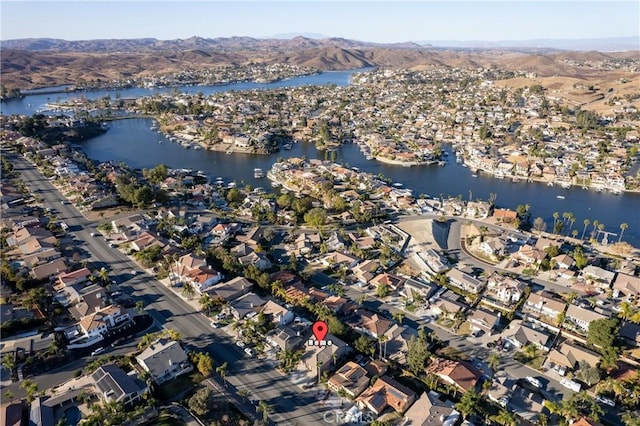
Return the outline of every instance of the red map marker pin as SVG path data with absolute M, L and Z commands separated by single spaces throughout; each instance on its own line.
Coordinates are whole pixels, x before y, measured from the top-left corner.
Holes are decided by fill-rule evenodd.
M 318 342 L 323 341 L 326 336 L 328 332 L 328 325 L 323 321 L 317 321 L 313 324 L 312 329 L 313 333 L 316 338 Z

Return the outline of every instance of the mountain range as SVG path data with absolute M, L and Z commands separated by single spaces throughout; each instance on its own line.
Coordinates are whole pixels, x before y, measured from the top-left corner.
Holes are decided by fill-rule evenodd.
M 638 50 L 623 52 L 573 52 L 525 47 L 509 48 L 447 48 L 410 42 L 386 44 L 365 42 L 340 38 L 316 39 L 300 36 L 288 39 L 259 39 L 248 37 L 210 38 L 192 37 L 187 39 L 161 40 L 152 38 L 73 41 L 44 38 L 1 41 L 0 69 L 2 73 L 2 84 L 9 88 L 29 88 L 74 83 L 81 80 L 130 78 L 144 75 L 176 72 L 186 69 L 202 69 L 225 65 L 262 64 L 284 63 L 322 70 L 339 70 L 369 67 L 392 67 L 419 68 L 435 66 L 462 67 L 495 67 L 511 70 L 523 70 L 541 75 L 585 76 L 597 70 L 576 65 L 579 61 L 600 61 L 616 58 L 640 59 Z

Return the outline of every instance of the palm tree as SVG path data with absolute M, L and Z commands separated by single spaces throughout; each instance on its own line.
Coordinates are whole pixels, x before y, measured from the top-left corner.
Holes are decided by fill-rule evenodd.
M 145 304 L 144 301 L 140 300 L 138 300 L 135 305 L 135 309 L 141 314 L 144 313 Z
M 268 416 L 270 407 L 269 407 L 268 403 L 264 401 L 260 401 L 257 407 L 256 408 L 256 412 L 262 412 L 263 423 L 266 424 L 268 423 Z
M 175 330 L 171 329 L 166 329 L 164 333 L 167 337 L 168 339 L 179 342 L 181 341 L 181 333 Z
M 220 375 L 224 382 L 225 387 L 227 386 L 226 377 L 228 368 L 228 364 L 225 360 L 225 362 L 216 368 L 216 372 Z
M 26 401 L 30 404 L 35 399 L 36 395 L 38 392 L 38 384 L 32 381 L 27 379 L 28 380 L 23 380 L 20 386 L 26 393 Z
M 620 226 L 621 232 L 618 243 L 620 243 L 622 239 L 624 233 L 627 228 L 628 230 L 628 224 L 626 223 L 622 223 Z
M 491 419 L 503 426 L 514 426 L 518 424 L 516 418 L 514 414 L 504 409 L 501 409 L 498 415 L 492 416 Z
M 560 214 L 557 211 L 553 213 L 554 223 L 554 227 L 553 225 L 554 230 L 556 228 L 556 224 L 559 219 Z
M 455 408 L 462 414 L 463 419 L 465 419 L 476 412 L 478 404 L 480 400 L 480 395 L 471 389 L 464 394 L 459 402 L 455 404 Z
M 574 239 L 578 237 L 577 236 L 579 232 L 578 230 L 573 230 L 572 229 L 571 234 Z
M 392 318 L 396 321 L 401 325 L 402 325 L 403 319 L 405 316 L 404 312 L 398 311 L 392 314 Z
M 587 226 L 590 224 L 590 220 L 589 219 L 585 219 L 583 222 L 584 226 L 583 231 L 581 238 L 583 240 L 584 240 L 584 236 L 586 231 Z
M 348 393 L 346 391 L 343 387 L 340 387 L 338 391 L 338 395 L 340 396 L 341 400 L 341 407 L 343 406 L 344 402 L 344 398 L 348 397 Z
M 528 358 L 532 359 L 536 358 L 538 354 L 538 347 L 533 344 L 528 344 L 523 347 L 523 351 L 526 355 Z
M 109 281 L 109 275 L 107 270 L 104 267 L 100 269 L 98 273 L 98 276 L 102 283 L 108 283 Z
M 201 306 L 202 310 L 206 311 L 207 314 L 209 314 L 211 310 L 214 306 L 214 302 L 210 295 L 205 293 L 200 297 L 199 302 Z
M 592 239 L 595 234 L 595 232 L 599 224 L 599 222 L 598 220 L 594 220 L 592 223 L 592 227 L 593 226 L 591 234 L 592 237 Z
M 497 370 L 500 364 L 500 359 L 499 355 L 495 353 L 491 353 L 488 357 L 487 360 L 487 364 L 495 371 Z
M 189 299 L 193 298 L 193 297 L 196 293 L 194 286 L 190 283 L 186 281 L 183 285 L 182 294 Z
M 10 391 L 12 390 L 7 390 L 4 395 L 9 402 L 12 403 L 15 396 L 14 396 L 13 392 Z

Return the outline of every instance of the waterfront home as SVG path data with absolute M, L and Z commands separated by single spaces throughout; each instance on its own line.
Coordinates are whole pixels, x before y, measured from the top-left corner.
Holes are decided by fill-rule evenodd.
M 486 284 L 478 279 L 456 268 L 452 268 L 447 274 L 447 278 L 448 277 L 451 284 L 463 290 L 473 294 L 477 294 L 483 290 Z
M 440 394 L 434 391 L 424 392 L 406 412 L 403 419 L 403 425 L 408 426 L 452 426 L 456 425 L 460 416 L 459 412 L 455 410 L 453 402 L 445 398 Z
M 153 381 L 158 385 L 171 380 L 181 375 L 192 371 L 193 367 L 190 362 L 187 354 L 177 341 L 172 341 L 161 339 L 154 342 L 140 354 L 136 356 L 136 360 L 141 367 L 148 373 Z
M 544 259 L 547 257 L 547 253 L 541 250 L 531 246 L 527 244 L 521 246 L 517 252 L 513 256 L 514 259 L 519 260 L 523 262 L 528 265 L 536 265 L 540 263 Z
M 475 390 L 478 383 L 481 378 L 482 374 L 479 370 L 466 362 L 434 357 L 424 371 L 428 374 L 433 374 L 437 376 L 440 382 L 445 384 L 454 386 L 463 393 L 471 389 Z
M 396 412 L 400 414 L 404 413 L 414 401 L 416 396 L 415 392 L 405 387 L 389 377 L 385 375 L 380 377 L 377 381 L 362 393 L 356 400 L 357 405 L 362 409 L 366 408 L 378 415 L 381 415 L 387 407 L 390 407 Z
M 355 398 L 363 392 L 370 385 L 370 380 L 365 369 L 351 360 L 337 370 L 336 373 L 329 378 L 327 385 L 330 389 L 338 393 L 342 390 L 346 393 L 348 397 L 352 399 Z
M 562 270 L 563 269 L 568 270 L 575 266 L 575 260 L 570 256 L 566 254 L 561 254 L 551 259 L 554 261 L 557 268 Z
M 500 221 L 504 223 L 512 223 L 516 220 L 517 216 L 517 214 L 515 211 L 507 209 L 495 209 L 493 215 L 493 217 Z

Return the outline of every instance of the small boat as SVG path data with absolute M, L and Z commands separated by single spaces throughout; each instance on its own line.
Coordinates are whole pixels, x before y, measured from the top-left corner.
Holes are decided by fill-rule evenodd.
M 561 195 L 557 195 L 556 198 L 559 199 L 565 199 L 565 197 Z
M 391 184 L 395 187 L 399 187 L 398 188 L 403 186 L 403 184 L 401 183 L 396 182 L 396 183 Z
M 254 171 L 254 178 L 262 178 L 264 177 L 264 173 L 262 169 L 258 168 L 255 168 Z
M 549 187 L 553 187 L 554 186 L 553 182 L 548 182 L 547 185 Z
M 476 174 L 472 174 L 473 179 L 474 178 L 477 178 L 479 176 Z
M 515 177 L 513 177 L 512 182 L 519 182 L 519 178 Z
M 402 166 L 405 167 L 410 167 L 412 166 L 411 163 L 405 162 L 403 162 Z
M 374 157 L 370 155 L 367 155 L 365 156 L 366 160 L 373 160 L 374 158 Z
M 292 145 L 290 143 L 287 143 L 283 144 L 283 149 L 286 150 L 290 150 L 292 149 Z
M 281 186 L 281 184 L 279 182 L 273 181 L 272 180 L 271 185 L 272 187 L 277 188 Z
M 161 144 L 164 142 L 162 140 L 158 140 L 158 143 Z

